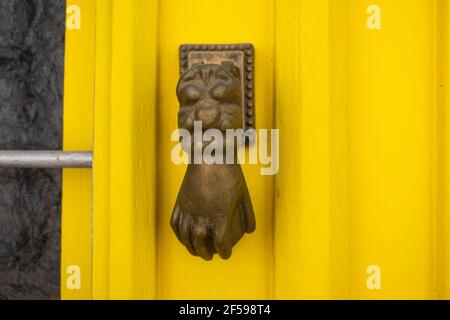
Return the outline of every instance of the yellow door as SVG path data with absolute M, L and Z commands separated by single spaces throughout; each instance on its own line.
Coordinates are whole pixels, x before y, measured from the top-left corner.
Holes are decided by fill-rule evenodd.
M 94 149 L 94 166 L 92 171 L 65 170 L 63 178 L 62 293 L 65 299 L 129 299 L 239 299 L 294 299 L 449 298 L 450 218 L 448 199 L 450 129 L 447 109 L 449 5 L 448 0 L 232 0 L 222 1 L 200 0 L 68 0 L 66 47 L 64 149 Z M 170 156 L 174 143 L 170 135 L 177 126 L 178 105 L 175 90 L 179 74 L 178 48 L 182 43 L 253 43 L 255 50 L 255 100 L 257 129 L 280 129 L 279 172 L 273 176 L 260 175 L 261 165 L 243 165 L 257 220 L 257 231 L 243 238 L 234 249 L 231 259 L 206 262 L 190 255 L 178 241 L 170 228 L 170 216 L 186 167 L 173 164 Z

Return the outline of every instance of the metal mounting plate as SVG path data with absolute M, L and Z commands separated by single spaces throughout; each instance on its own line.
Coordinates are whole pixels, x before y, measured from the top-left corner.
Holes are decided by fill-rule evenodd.
M 179 50 L 180 72 L 181 74 L 193 65 L 201 63 L 208 64 L 219 64 L 223 61 L 232 61 L 239 69 L 241 73 L 242 85 L 243 109 L 244 129 L 255 129 L 255 123 L 254 87 L 254 48 L 252 44 L 246 43 L 241 44 L 185 44 L 181 45 Z

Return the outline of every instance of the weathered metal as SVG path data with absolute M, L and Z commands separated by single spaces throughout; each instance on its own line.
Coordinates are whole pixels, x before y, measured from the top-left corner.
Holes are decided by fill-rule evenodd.
M 92 152 L 80 152 L 58 151 L 27 150 L 26 150 L 2 150 L 0 153 L 0 168 L 91 168 L 93 160 Z
M 237 160 L 232 164 L 205 163 L 197 164 L 193 163 L 193 155 L 196 147 L 191 138 L 191 144 L 183 147 L 190 148 L 190 161 L 175 204 L 171 219 L 171 225 L 178 238 L 186 247 L 191 254 L 210 261 L 216 252 L 224 259 L 228 259 L 231 255 L 233 246 L 240 240 L 245 233 L 250 233 L 255 230 L 256 224 L 252 204 L 245 179 L 240 165 Z M 231 61 L 223 61 L 219 64 L 193 64 L 182 73 L 177 88 L 177 96 L 180 103 L 178 118 L 179 128 L 187 130 L 192 133 L 194 128 L 194 121 L 201 121 L 203 130 L 217 129 L 224 133 L 228 129 L 237 129 L 242 128 L 243 115 L 241 111 L 243 102 L 242 79 L 242 74 L 239 68 Z M 210 144 L 203 142 L 200 148 L 204 149 Z
M 241 44 L 184 44 L 180 46 L 180 72 L 182 73 L 196 64 L 220 64 L 224 61 L 231 61 L 239 70 L 241 82 L 243 125 L 244 129 L 255 129 L 254 77 L 254 48 L 252 44 L 248 43 Z

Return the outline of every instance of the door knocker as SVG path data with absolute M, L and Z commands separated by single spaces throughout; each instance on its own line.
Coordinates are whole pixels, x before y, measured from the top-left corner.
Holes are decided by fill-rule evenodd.
M 196 146 L 192 137 L 188 143 L 182 141 L 183 148 L 189 155 L 190 160 L 172 213 L 171 226 L 179 240 L 191 254 L 210 261 L 216 252 L 225 260 L 231 256 L 233 246 L 247 233 L 254 232 L 256 225 L 252 204 L 246 182 L 240 165 L 234 156 L 232 163 L 196 163 L 193 159 Z M 238 44 L 236 45 L 181 45 L 180 50 L 181 75 L 176 90 L 180 107 L 178 115 L 178 128 L 187 130 L 193 137 L 195 123 L 200 122 L 203 130 L 218 129 L 224 135 L 227 129 L 245 129 L 254 127 L 253 82 L 253 46 L 248 44 Z M 202 142 L 197 148 L 204 150 L 211 142 Z M 235 152 L 238 146 L 234 143 Z

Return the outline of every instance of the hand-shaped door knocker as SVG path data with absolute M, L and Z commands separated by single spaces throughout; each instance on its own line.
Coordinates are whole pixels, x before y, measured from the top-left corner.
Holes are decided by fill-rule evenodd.
M 195 164 L 193 160 L 195 145 L 193 137 L 188 145 L 184 144 L 184 149 L 190 148 L 189 153 L 190 160 L 173 211 L 171 219 L 171 226 L 179 240 L 188 250 L 191 254 L 210 261 L 216 252 L 224 259 L 228 259 L 231 255 L 233 246 L 246 234 L 255 231 L 255 218 L 248 188 L 240 165 L 236 160 L 231 164 L 203 163 Z M 219 64 L 194 64 L 181 75 L 177 88 L 177 95 L 180 105 L 178 116 L 178 126 L 194 135 L 194 122 L 201 122 L 202 130 L 217 129 L 225 135 L 226 129 L 242 129 L 243 119 L 241 72 L 232 61 L 223 61 Z M 201 141 L 200 150 L 206 148 L 210 142 Z

